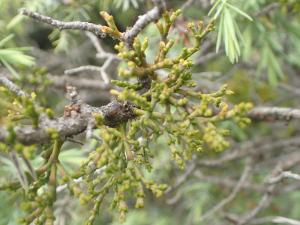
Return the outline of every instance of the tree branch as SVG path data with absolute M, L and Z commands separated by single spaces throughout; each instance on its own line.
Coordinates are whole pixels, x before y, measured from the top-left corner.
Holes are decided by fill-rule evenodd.
M 251 119 L 258 120 L 266 120 L 270 121 L 279 120 L 283 120 L 300 119 L 300 109 L 289 108 L 273 107 L 256 107 L 249 112 L 248 115 Z
M 93 113 L 101 113 L 104 117 L 104 124 L 110 126 L 116 126 L 121 123 L 125 122 L 135 117 L 134 112 L 134 107 L 130 104 L 126 102 L 123 103 L 114 101 L 105 106 L 99 107 L 94 107 L 84 103 L 80 105 L 80 113 L 74 117 L 67 117 L 63 116 L 56 119 L 50 119 L 45 116 L 41 116 L 40 120 L 40 124 L 38 128 L 34 128 L 31 126 L 18 126 L 14 128 L 18 141 L 26 145 L 44 143 L 48 142 L 50 140 L 51 136 L 48 131 L 52 128 L 56 130 L 61 138 L 62 139 L 84 132 L 86 129 L 90 120 L 93 119 Z M 260 151 L 255 147 L 258 143 L 251 143 L 243 147 L 242 150 L 238 149 L 227 153 L 219 159 L 205 160 L 199 162 L 198 165 L 207 166 L 215 166 L 222 165 L 229 161 L 235 160 L 249 154 L 254 154 L 258 152 L 265 152 L 274 148 L 295 145 L 299 145 L 300 143 L 299 137 L 296 138 L 274 142 L 272 144 L 268 143 L 259 147 Z M 9 133 L 6 128 L 0 126 L 0 141 L 4 142 L 9 135 Z
M 20 13 L 33 19 L 37 21 L 45 23 L 50 25 L 61 30 L 66 29 L 81 30 L 88 31 L 94 34 L 98 37 L 103 38 L 108 34 L 112 36 L 110 33 L 103 32 L 103 29 L 105 26 L 100 25 L 87 22 L 76 21 L 68 22 L 64 22 L 53 18 L 48 16 L 45 16 L 36 12 L 31 11 L 26 9 L 21 9 Z M 144 14 L 139 16 L 138 19 L 132 27 L 122 34 L 120 40 L 125 42 L 129 46 L 131 46 L 135 37 L 149 24 L 158 20 L 163 12 L 166 8 L 166 3 L 162 0 L 154 0 L 155 7 L 150 10 Z M 116 38 L 115 36 L 112 38 Z
M 20 12 L 21 14 L 29 17 L 37 21 L 45 23 L 50 25 L 61 30 L 65 29 L 82 30 L 89 31 L 93 33 L 97 36 L 101 38 L 102 38 L 106 37 L 106 33 L 103 32 L 102 29 L 104 26 L 91 23 L 78 21 L 66 22 L 60 21 L 47 16 L 42 15 L 36 12 L 33 12 L 29 10 L 25 9 L 21 9 Z
M 132 28 L 128 30 L 124 33 L 122 37 L 123 41 L 127 43 L 130 47 L 131 46 L 133 42 L 135 37 L 149 24 L 158 20 L 165 9 L 166 6 L 164 1 L 160 0 L 156 0 L 158 1 L 154 1 L 154 2 L 156 6 L 149 11 L 143 15 L 139 16 L 138 19 L 132 27 Z
M 284 171 L 282 172 L 277 176 L 270 179 L 269 179 L 268 183 L 271 184 L 278 183 L 285 179 L 286 178 L 288 178 L 300 181 L 300 175 L 298 174 L 293 173 L 290 171 Z
M 16 94 L 16 95 L 20 97 L 24 97 L 27 96 L 25 92 L 19 87 L 11 81 L 8 79 L 3 75 L 0 75 L 3 77 L 0 77 L 0 84 L 1 84 L 7 88 L 12 92 Z
M 26 125 L 21 125 L 14 128 L 14 131 L 16 135 L 16 140 L 21 143 L 25 145 L 37 144 L 46 143 L 51 140 L 51 130 L 55 130 L 58 134 L 61 139 L 65 139 L 66 138 L 80 133 L 86 130 L 87 127 L 90 120 L 94 118 L 93 114 L 98 113 L 102 115 L 104 119 L 104 124 L 112 127 L 116 126 L 130 119 L 135 117 L 134 111 L 132 105 L 126 102 L 121 102 L 113 101 L 105 106 L 99 107 L 93 107 L 84 103 L 80 104 L 80 112 L 74 116 L 67 117 L 63 116 L 56 119 L 50 119 L 44 115 L 41 114 L 38 128 Z M 4 127 L 0 127 L 0 141 L 5 142 L 9 134 L 8 130 Z

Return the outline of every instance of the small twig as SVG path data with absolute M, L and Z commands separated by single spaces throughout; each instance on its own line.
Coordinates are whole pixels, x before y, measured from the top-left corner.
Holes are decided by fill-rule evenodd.
M 100 72 L 101 74 L 102 70 L 101 67 L 90 65 L 84 65 L 86 66 L 82 66 L 70 69 L 65 70 L 64 72 L 66 75 L 70 75 L 86 71 L 88 70 L 89 71 L 93 71 Z
M 94 175 L 98 175 L 98 176 L 102 174 L 105 171 L 106 167 L 107 166 L 102 166 L 104 167 L 99 168 L 94 171 Z M 64 185 L 57 186 L 56 191 L 57 192 L 61 192 L 67 188 L 68 186 L 68 184 L 62 184 Z M 73 182 L 77 184 L 83 182 L 83 177 L 80 177 L 76 179 L 71 180 L 73 181 Z
M 100 44 L 99 39 L 98 41 L 97 35 L 96 37 L 93 33 L 86 31 L 85 33 L 87 36 L 91 41 L 98 53 L 100 53 L 104 52 L 103 48 L 102 47 Z
M 243 219 L 238 222 L 238 225 L 244 225 L 249 223 L 252 219 L 256 217 L 257 214 L 267 207 L 270 203 L 272 199 L 275 189 L 276 185 L 274 184 L 273 184 L 269 186 L 266 192 L 261 199 L 256 207 L 248 213 L 247 214 Z
M 20 182 L 22 186 L 26 191 L 28 187 L 28 181 L 25 174 L 24 173 L 21 168 L 21 166 L 19 162 L 18 157 L 15 151 L 13 149 L 10 154 L 11 160 L 16 169 L 18 176 Z
M 100 73 L 105 85 L 108 85 L 110 82 L 110 78 L 106 71 L 112 63 L 113 60 L 118 60 L 119 58 L 114 54 L 105 52 L 103 48 L 101 46 L 99 42 L 99 41 L 95 35 L 89 32 L 86 32 L 86 34 L 89 38 L 93 44 L 97 51 L 97 53 L 96 57 L 102 58 L 106 58 L 106 59 L 102 66 L 98 66 L 90 65 L 82 66 L 66 70 L 63 72 L 67 75 L 69 75 L 86 71 L 95 71 L 99 73 Z
M 300 181 L 300 175 L 298 174 L 293 173 L 290 171 L 284 171 L 282 172 L 277 176 L 270 179 L 268 181 L 269 184 L 279 183 L 280 182 L 286 178 L 288 178 Z
M 48 16 L 45 16 L 36 12 L 33 12 L 29 10 L 25 9 L 21 9 L 20 12 L 23 15 L 25 15 L 32 18 L 33 19 L 50 25 L 61 30 L 65 29 L 82 30 L 88 31 L 93 33 L 98 37 L 102 38 L 106 37 L 106 32 L 105 34 L 102 30 L 103 26 L 87 22 L 74 21 L 70 22 L 65 22 L 54 19 Z
M 82 146 L 85 144 L 77 140 L 71 138 L 67 138 L 67 141 L 77 144 L 81 145 Z
M 61 149 L 63 142 L 59 140 L 55 140 L 53 145 L 53 149 L 51 154 L 47 162 L 35 171 L 39 175 L 45 172 L 50 169 L 53 165 L 57 163 L 59 154 L 60 154 Z
M 218 159 L 212 159 L 202 160 L 197 163 L 199 164 L 197 165 L 210 167 L 223 166 L 228 162 L 242 158 L 248 155 L 251 155 L 264 153 L 264 154 L 278 148 L 286 148 L 292 146 L 300 146 L 300 136 L 295 136 L 297 137 L 287 139 L 285 140 L 272 140 L 274 139 L 265 140 L 265 137 L 263 140 L 255 141 L 256 142 L 250 141 L 245 143 L 241 146 L 231 151 L 228 151 Z
M 265 193 L 262 197 L 257 206 L 249 212 L 241 219 L 239 220 L 238 225 L 243 225 L 247 224 L 258 215 L 258 213 L 265 209 L 270 203 L 274 194 L 275 190 L 276 187 L 278 183 L 273 183 L 269 184 L 270 180 L 274 179 L 274 177 L 277 177 L 279 173 L 280 174 L 282 170 L 286 170 L 292 167 L 300 162 L 300 155 L 299 153 L 295 153 L 286 157 L 277 164 L 266 180 L 266 185 L 267 183 L 268 185 L 267 191 Z
M 99 72 L 105 84 L 109 84 L 110 82 L 110 80 L 105 70 L 111 62 L 111 60 L 106 60 L 102 67 L 90 65 L 87 65 L 74 68 L 66 70 L 63 72 L 67 75 L 70 75 L 86 71 L 94 71 Z
M 250 173 L 251 173 L 252 168 L 252 159 L 248 159 L 248 161 L 247 161 L 243 172 L 237 184 L 232 191 L 229 196 L 224 199 L 210 210 L 203 215 L 200 219 L 202 221 L 204 221 L 208 219 L 216 213 L 222 209 L 235 198 L 238 193 L 242 188 L 242 187 L 248 178 Z
M 280 216 L 267 216 L 269 217 L 264 217 L 256 219 L 250 222 L 251 225 L 268 224 L 271 222 L 272 223 L 280 224 L 293 225 L 300 225 L 300 221 L 289 218 L 284 217 Z
M 150 10 L 143 15 L 139 15 L 138 19 L 132 27 L 132 28 L 128 30 L 122 35 L 122 39 L 126 42 L 128 46 L 131 46 L 135 37 L 149 24 L 156 21 L 160 18 L 160 16 L 166 8 L 166 5 L 164 1 L 160 0 L 154 0 L 155 7 Z
M 233 188 L 237 186 L 238 181 L 234 179 L 224 177 L 224 175 L 215 176 L 211 175 L 202 174 L 200 170 L 196 170 L 193 175 L 197 178 L 202 182 L 207 182 L 213 184 L 214 184 L 222 188 L 225 187 Z M 264 186 L 262 186 L 250 183 L 251 182 L 245 182 L 241 188 L 244 190 L 251 192 L 255 192 L 264 193 L 266 189 Z
M 95 48 L 97 52 L 96 57 L 99 58 L 110 58 L 110 57 L 115 59 L 118 60 L 119 60 L 119 58 L 116 54 L 108 52 L 105 51 L 101 45 L 100 41 L 93 33 L 89 32 L 85 32 L 85 33 L 91 41 Z
M 21 9 L 20 12 L 22 14 L 32 18 L 33 19 L 50 25 L 61 30 L 65 29 L 69 29 L 80 30 L 88 31 L 94 34 L 98 37 L 103 38 L 108 34 L 102 31 L 107 27 L 101 25 L 93 24 L 94 23 L 75 21 L 69 22 L 65 22 L 58 20 L 52 18 L 26 9 Z M 159 19 L 164 10 L 166 10 L 166 5 L 165 1 L 161 0 L 153 0 L 155 7 L 150 10 L 143 15 L 140 16 L 131 29 L 129 29 L 120 36 L 119 39 L 125 42 L 129 46 L 131 46 L 135 37 L 146 27 L 149 23 L 154 22 Z M 114 38 L 119 38 L 112 33 L 107 33 Z
M 253 109 L 248 113 L 248 116 L 253 119 L 262 120 L 267 120 L 271 121 L 276 120 L 283 120 L 300 119 L 300 109 L 290 108 L 270 107 L 257 107 Z
M 33 167 L 30 162 L 26 157 L 23 152 L 21 152 L 21 156 L 26 166 L 29 171 L 31 176 L 32 176 L 33 179 L 36 179 L 37 178 L 36 173 Z
M 12 92 L 16 94 L 18 96 L 23 97 L 28 95 L 19 87 L 7 78 L 2 75 L 1 74 L 0 80 L 0 84 L 1 84 L 7 88 Z
M 104 63 L 101 68 L 101 74 L 102 78 L 106 84 L 110 83 L 110 79 L 108 73 L 107 75 L 106 71 L 111 64 L 113 60 L 113 58 L 109 57 Z
M 189 176 L 193 172 L 196 167 L 196 163 L 193 161 L 192 161 L 187 168 L 184 174 L 183 174 L 179 177 L 178 178 L 173 186 L 168 188 L 165 192 L 165 194 L 167 194 L 171 192 L 177 188 L 186 181 L 186 180 Z
M 275 217 L 272 221 L 272 222 L 277 223 L 283 223 L 291 225 L 300 225 L 300 221 L 284 217 L 278 216 L 280 217 Z
M 110 84 L 106 84 L 100 79 L 96 79 L 76 78 L 68 76 L 51 76 L 51 75 L 47 77 L 52 83 L 53 86 L 57 88 L 65 89 L 65 86 L 68 85 L 75 86 L 79 89 L 87 89 L 92 90 L 90 89 L 99 90 L 108 90 L 112 87 L 111 86 Z

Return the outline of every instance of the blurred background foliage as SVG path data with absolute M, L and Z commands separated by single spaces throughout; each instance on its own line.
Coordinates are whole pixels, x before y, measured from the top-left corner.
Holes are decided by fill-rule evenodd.
M 300 83 L 300 2 L 296 0 L 282 0 L 278 1 L 268 0 L 197 0 L 183 9 L 183 14 L 177 21 L 171 32 L 177 43 L 170 54 L 177 54 L 185 44 L 189 44 L 190 40 L 185 31 L 186 24 L 190 21 L 216 18 L 216 29 L 203 44 L 203 48 L 194 58 L 193 78 L 199 82 L 199 88 L 204 92 L 218 89 L 221 84 L 228 83 L 235 94 L 230 97 L 230 102 L 250 101 L 257 105 L 269 105 L 299 107 Z M 27 8 L 64 21 L 80 20 L 104 24 L 98 12 L 104 10 L 113 15 L 119 28 L 123 31 L 135 21 L 137 17 L 151 7 L 150 1 L 142 0 L 12 0 L 0 0 L 0 73 L 10 73 L 25 90 L 37 92 L 37 99 L 42 105 L 56 109 L 57 114 L 61 113 L 64 104 L 63 91 L 52 87 L 51 82 L 47 78 L 49 74 L 63 75 L 65 69 L 87 64 L 101 65 L 102 61 L 94 57 L 96 52 L 83 32 L 66 30 L 62 31 L 53 30 L 47 26 L 32 21 L 18 14 L 19 8 Z M 193 225 L 207 223 L 199 223 L 202 213 L 214 206 L 221 199 L 228 195 L 229 189 L 191 176 L 173 194 L 157 199 L 147 192 L 147 201 L 144 209 L 131 209 L 124 224 L 157 225 L 181 224 Z M 278 138 L 283 137 L 290 137 L 299 132 L 299 123 L 287 124 L 253 123 L 247 130 L 242 130 L 233 124 L 226 121 L 223 125 L 232 131 L 232 145 L 245 141 L 273 135 Z M 155 176 L 155 180 L 172 185 L 184 171 L 177 169 L 168 161 L 168 151 L 164 151 L 166 144 L 163 137 L 154 148 L 157 155 L 153 171 L 149 176 Z M 57 208 L 58 224 L 83 224 L 88 212 L 77 201 L 66 195 L 58 196 Z M 280 214 L 300 220 L 300 191 L 296 190 L 275 199 L 265 215 Z M 17 224 L 22 212 L 17 206 L 21 205 L 20 193 L 0 192 L 0 224 Z M 79 166 L 93 143 L 83 143 L 85 151 L 79 150 L 78 145 L 73 143 L 64 146 L 60 159 L 66 168 L 73 169 Z M 228 208 L 230 212 L 238 214 L 252 207 L 260 196 L 254 192 L 242 191 Z M 202 173 L 234 178 L 238 177 L 243 164 L 242 162 L 220 169 L 201 169 Z M 2 154 L 0 160 L 0 183 L 15 178 L 16 174 L 11 162 Z M 149 25 L 140 37 L 150 37 L 149 59 L 154 56 L 157 49 L 158 33 L 154 25 Z M 119 224 L 117 218 L 108 213 L 104 203 L 95 224 Z M 114 52 L 114 40 L 108 38 L 100 41 L 107 52 Z M 187 1 L 170 0 L 167 7 L 174 9 L 182 7 Z M 261 170 L 256 172 L 254 179 L 260 180 L 268 171 Z M 0 96 L 0 124 L 5 116 L 1 106 L 7 103 L 2 101 Z M 214 153 L 202 153 L 201 158 L 214 157 Z M 221 224 L 217 216 L 214 224 Z M 33 162 L 38 164 L 40 159 L 36 157 Z

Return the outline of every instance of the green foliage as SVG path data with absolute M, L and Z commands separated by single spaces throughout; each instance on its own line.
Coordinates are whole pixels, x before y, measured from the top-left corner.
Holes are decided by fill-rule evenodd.
M 208 15 L 214 14 L 212 18 L 216 20 L 220 16 L 220 22 L 219 22 L 217 42 L 216 51 L 218 52 L 220 48 L 222 40 L 225 46 L 225 50 L 226 54 L 231 62 L 233 63 L 238 61 L 238 58 L 241 54 L 240 43 L 243 39 L 242 38 L 241 32 L 236 22 L 236 18 L 235 13 L 251 21 L 253 19 L 247 14 L 235 6 L 229 3 L 229 0 L 217 0 L 214 5 L 211 9 Z
M 34 58 L 25 54 L 26 51 L 30 50 L 30 48 L 22 47 L 6 47 L 7 45 L 15 35 L 11 34 L 1 40 L 0 41 L 0 62 L 6 67 L 16 76 L 18 76 L 18 74 L 13 67 L 14 66 L 22 66 L 29 67 L 35 65 Z
M 155 156 L 151 147 L 151 143 L 156 142 L 161 136 L 165 136 L 170 150 L 170 157 L 181 169 L 185 169 L 185 162 L 190 159 L 194 153 L 206 150 L 222 151 L 230 145 L 225 138 L 229 134 L 229 130 L 218 127 L 221 121 L 232 120 L 242 127 L 251 121 L 245 117 L 245 112 L 251 108 L 251 104 L 240 104 L 230 109 L 224 97 L 233 93 L 225 85 L 215 92 L 207 94 L 192 90 L 196 83 L 192 79 L 191 69 L 192 65 L 191 56 L 198 51 L 205 36 L 214 29 L 214 21 L 210 22 L 205 26 L 202 21 L 188 24 L 189 33 L 194 39 L 191 46 L 184 47 L 177 56 L 167 56 L 175 42 L 167 37 L 171 28 L 181 11 L 171 12 L 166 12 L 161 20 L 156 24 L 161 37 L 158 51 L 153 63 L 149 63 L 147 58 L 148 38 L 141 41 L 139 37 L 135 38 L 132 48 L 128 48 L 123 41 L 116 45 L 119 55 L 128 66 L 120 70 L 119 75 L 126 80 L 112 82 L 124 89 L 122 91 L 112 90 L 111 92 L 120 101 L 128 101 L 135 105 L 135 112 L 137 118 L 116 128 L 107 127 L 103 125 L 101 115 L 95 115 L 99 130 L 97 136 L 101 141 L 89 155 L 76 174 L 69 173 L 65 165 L 56 163 L 63 155 L 59 158 L 62 144 L 57 131 L 49 128 L 48 132 L 53 140 L 53 145 L 44 153 L 45 163 L 36 170 L 38 179 L 29 184 L 24 185 L 26 192 L 23 207 L 27 214 L 22 221 L 25 225 L 34 221 L 37 224 L 52 223 L 54 219 L 53 205 L 56 198 L 57 171 L 61 170 L 64 175 L 61 179 L 66 182 L 71 193 L 83 203 L 93 202 L 93 207 L 86 224 L 93 224 L 100 207 L 106 197 L 112 198 L 110 208 L 118 210 L 120 221 L 124 221 L 129 208 L 128 203 L 134 196 L 136 209 L 144 207 L 145 188 L 150 190 L 156 197 L 162 196 L 168 185 L 158 184 L 152 179 L 147 179 L 144 175 L 145 170 L 150 172 L 152 168 L 152 160 Z M 37 107 L 34 103 L 36 95 L 32 93 L 31 97 L 17 98 L 14 104 L 15 110 L 11 112 L 7 124 L 11 124 L 11 127 L 21 123 L 20 119 L 30 119 L 33 126 L 37 127 L 41 113 L 45 112 L 51 116 L 48 109 Z M 112 17 L 104 12 L 100 12 L 108 24 L 107 31 L 116 36 L 120 35 Z M 73 180 L 81 176 L 87 188 L 83 188 Z M 163 69 L 167 71 L 167 77 L 160 77 L 155 71 Z M 10 142 L 16 146 L 15 133 L 11 128 Z M 96 170 L 104 170 L 95 177 Z M 24 149 L 22 145 L 17 149 Z M 22 116 L 18 120 L 14 118 Z
M 89 201 L 93 199 L 95 205 L 87 224 L 91 224 L 95 217 L 95 213 L 108 192 L 113 192 L 114 196 L 111 207 L 118 209 L 121 222 L 123 221 L 128 210 L 126 193 L 136 193 L 136 200 L 135 207 L 140 209 L 144 204 L 144 187 L 151 190 L 155 196 L 160 197 L 167 186 L 148 181 L 143 175 L 143 167 L 151 172 L 151 158 L 155 157 L 150 146 L 151 142 L 156 142 L 159 137 L 163 135 L 167 137 L 171 157 L 181 169 L 185 167 L 185 161 L 191 159 L 193 152 L 200 152 L 205 149 L 211 149 L 217 151 L 221 151 L 228 147 L 228 143 L 224 138 L 230 131 L 218 128 L 219 121 L 234 119 L 241 126 L 248 124 L 249 120 L 243 116 L 252 104 L 240 104 L 230 110 L 224 100 L 224 96 L 232 94 L 225 85 L 216 93 L 206 94 L 190 90 L 195 84 L 191 77 L 190 69 L 193 63 L 188 59 L 199 49 L 201 41 L 213 28 L 213 21 L 205 27 L 202 22 L 189 24 L 190 33 L 195 38 L 193 46 L 184 48 L 178 56 L 170 58 L 167 56 L 174 43 L 168 36 L 169 30 L 179 12 L 164 14 L 164 20 L 158 21 L 157 26 L 161 36 L 161 40 L 158 52 L 152 65 L 148 63 L 146 52 L 148 45 L 148 38 L 142 41 L 137 37 L 133 44 L 133 49 L 128 49 L 122 41 L 115 47 L 119 51 L 119 55 L 127 63 L 127 67 L 120 70 L 120 76 L 129 80 L 129 82 L 114 81 L 115 84 L 123 88 L 123 91 L 111 90 L 112 94 L 116 95 L 119 101 L 129 101 L 135 104 L 138 118 L 117 129 L 104 127 L 100 122 L 100 138 L 103 142 L 101 146 L 97 148 L 90 154 L 89 159 L 83 166 L 80 175 L 90 174 L 97 168 L 106 168 L 104 172 L 95 180 L 85 180 L 88 187 L 88 193 L 76 192 L 79 188 L 74 184 L 73 191 L 83 201 Z M 151 77 L 149 88 L 143 91 L 144 87 L 136 81 Z M 155 72 L 159 69 L 169 70 L 166 78 L 160 78 Z M 212 107 L 218 107 L 218 112 L 214 115 Z M 182 97 L 175 99 L 175 93 Z M 98 185 L 103 187 L 96 192 Z

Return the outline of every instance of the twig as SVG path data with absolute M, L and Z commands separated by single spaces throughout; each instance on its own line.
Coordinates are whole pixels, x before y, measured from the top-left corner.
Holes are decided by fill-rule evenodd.
M 91 41 L 98 53 L 100 53 L 104 52 L 104 51 L 102 47 L 100 44 L 99 40 L 93 33 L 89 32 L 86 31 L 85 33 L 87 36 Z
M 65 139 L 68 137 L 84 132 L 86 129 L 89 121 L 93 118 L 95 113 L 101 114 L 104 119 L 104 124 L 113 127 L 135 117 L 134 111 L 134 107 L 130 103 L 126 102 L 123 103 L 121 102 L 114 101 L 102 107 L 93 107 L 87 104 L 83 103 L 80 104 L 80 111 L 74 116 L 63 116 L 56 119 L 50 119 L 45 116 L 40 116 L 39 126 L 36 128 L 27 125 L 25 126 L 17 126 L 13 129 L 16 135 L 16 140 L 21 143 L 27 145 L 42 143 L 47 143 L 51 139 L 51 135 L 48 130 L 53 129 L 56 131 L 61 139 Z M 0 127 L 0 141 L 6 142 L 9 132 L 5 127 Z
M 228 197 L 224 199 L 210 210 L 203 215 L 200 219 L 202 221 L 204 221 L 208 219 L 216 213 L 222 209 L 235 198 L 237 194 L 241 189 L 244 184 L 248 178 L 251 172 L 252 168 L 252 159 L 248 159 L 245 166 L 244 170 L 237 184 L 232 191 Z
M 257 107 L 253 109 L 248 113 L 248 115 L 249 117 L 256 120 L 267 120 L 271 121 L 276 120 L 283 120 L 300 119 L 300 109 L 289 108 L 271 107 Z
M 34 169 L 30 162 L 26 157 L 24 154 L 24 152 L 21 152 L 21 156 L 25 164 L 29 171 L 29 172 L 33 179 L 36 179 L 37 177 Z
M 102 30 L 105 26 L 100 25 L 87 22 L 74 21 L 70 22 L 65 22 L 58 20 L 52 18 L 26 9 L 20 9 L 20 13 L 29 17 L 33 19 L 50 25 L 61 30 L 65 29 L 69 29 L 80 30 L 88 31 L 94 34 L 98 37 L 102 38 L 106 37 L 107 33 L 103 32 Z M 154 22 L 160 18 L 160 16 L 166 8 L 166 3 L 162 0 L 153 0 L 155 7 L 150 10 L 143 15 L 141 15 L 132 27 L 132 28 L 123 33 L 119 39 L 125 42 L 128 46 L 132 46 L 133 40 L 149 23 Z M 112 33 L 108 33 L 113 38 L 117 38 L 116 36 L 112 36 Z
M 268 183 L 271 184 L 278 183 L 285 179 L 286 178 L 288 178 L 300 181 L 300 175 L 298 174 L 293 173 L 290 171 L 284 171 L 282 172 L 277 176 L 270 179 L 269 179 Z
M 282 224 L 291 225 L 300 225 L 300 221 L 289 218 L 284 217 L 280 216 L 268 216 L 270 217 L 265 217 L 256 219 L 250 222 L 251 225 L 256 225 L 270 223 Z
M 1 84 L 7 88 L 12 92 L 16 94 L 18 96 L 23 97 L 28 95 L 19 87 L 7 78 L 2 75 L 1 74 L 0 80 L 0 84 Z
M 242 220 L 238 222 L 238 225 L 244 225 L 249 223 L 252 219 L 256 217 L 257 214 L 267 207 L 270 203 L 272 199 L 276 185 L 274 184 L 273 184 L 269 186 L 266 192 L 261 199 L 257 206 L 252 210 L 248 213 L 247 214 Z
M 296 137 L 284 140 L 275 140 L 271 139 L 267 140 L 260 140 L 255 142 L 251 141 L 245 143 L 241 146 L 231 151 L 228 151 L 218 159 L 212 159 L 202 160 L 197 163 L 199 164 L 197 165 L 210 167 L 223 166 L 228 162 L 242 158 L 248 155 L 258 154 L 265 153 L 269 152 L 277 148 L 286 148 L 290 146 L 300 146 L 300 137 L 296 135 Z
M 87 22 L 74 21 L 72 22 L 65 22 L 54 19 L 48 16 L 45 16 L 36 12 L 33 12 L 29 10 L 25 9 L 20 9 L 20 13 L 40 22 L 42 22 L 50 25 L 61 30 L 65 29 L 82 30 L 88 31 L 93 33 L 98 37 L 102 38 L 106 37 L 106 33 L 102 32 L 102 30 L 103 26 Z
M 115 54 L 104 51 L 99 41 L 96 36 L 89 32 L 86 32 L 86 34 L 90 39 L 97 51 L 96 57 L 99 58 L 107 58 L 101 67 L 99 67 L 99 71 L 105 83 L 108 84 L 110 81 L 109 75 L 106 72 L 109 67 L 112 64 L 113 60 L 120 60 L 118 56 Z
M 22 169 L 21 170 L 21 166 L 19 162 L 18 157 L 15 151 L 13 149 L 10 154 L 11 160 L 16 169 L 18 176 L 20 182 L 22 186 L 26 191 L 28 187 L 28 181 Z
M 99 168 L 94 171 L 94 175 L 98 175 L 98 176 L 102 174 L 106 169 L 106 166 Z M 58 193 L 63 191 L 64 190 L 68 187 L 68 184 L 62 184 L 64 185 L 57 186 L 56 191 L 57 193 L 58 191 Z M 80 177 L 76 179 L 71 180 L 73 181 L 73 182 L 77 184 L 83 182 L 83 177 Z
M 102 73 L 100 72 L 102 72 L 101 67 L 90 65 L 84 65 L 86 66 L 82 66 L 70 69 L 64 71 L 65 74 L 68 75 L 74 74 L 86 71 L 88 70 L 89 71 L 94 71 Z
M 257 214 L 267 207 L 270 203 L 274 194 L 275 190 L 276 187 L 278 183 L 271 183 L 270 185 L 269 183 L 267 190 L 256 207 L 245 215 L 245 216 L 236 224 L 241 225 L 249 224 L 250 221 L 257 216 Z M 268 184 L 270 180 L 274 179 L 274 177 L 277 177 L 279 173 L 280 174 L 282 170 L 286 170 L 292 167 L 298 163 L 300 162 L 300 155 L 299 153 L 295 153 L 286 157 L 277 164 L 266 180 L 267 185 Z
M 186 181 L 186 180 L 189 176 L 193 172 L 196 167 L 196 163 L 193 161 L 192 161 L 187 168 L 185 172 L 185 173 L 178 177 L 178 178 L 173 186 L 168 188 L 165 192 L 165 194 L 167 194 L 171 192 L 177 188 Z
M 106 60 L 103 66 L 101 67 L 90 65 L 82 66 L 66 70 L 63 72 L 67 75 L 69 75 L 86 71 L 94 71 L 99 72 L 102 77 L 103 80 L 105 84 L 109 84 L 110 82 L 110 80 L 105 70 L 111 62 L 111 60 Z
M 63 72 L 67 75 L 69 75 L 86 71 L 95 71 L 99 73 L 100 73 L 105 85 L 109 86 L 110 80 L 110 78 L 106 71 L 112 63 L 113 60 L 119 60 L 119 58 L 114 54 L 105 52 L 96 36 L 90 32 L 86 32 L 86 34 L 89 38 L 96 49 L 97 53 L 96 57 L 101 58 L 106 58 L 106 59 L 102 66 L 98 66 L 90 65 L 82 66 L 71 69 L 66 70 Z M 93 79 L 91 82 L 95 83 L 94 82 Z
M 67 138 L 66 140 L 73 143 L 83 146 L 85 144 L 77 140 L 71 138 Z
M 122 39 L 126 42 L 128 46 L 131 46 L 135 37 L 149 24 L 158 20 L 163 12 L 166 8 L 166 5 L 164 1 L 160 0 L 156 0 L 152 2 L 154 2 L 156 6 L 144 14 L 139 16 L 138 19 L 132 27 L 132 28 L 128 30 L 122 35 Z
M 119 59 L 119 57 L 115 54 L 108 52 L 106 52 L 103 48 L 100 43 L 100 41 L 93 33 L 89 32 L 85 32 L 85 33 L 87 36 L 91 41 L 95 48 L 97 52 L 96 57 L 101 58 L 107 58 L 111 57 L 115 59 Z
M 283 223 L 291 225 L 300 225 L 300 221 L 284 217 L 278 216 L 279 217 L 275 217 L 272 221 L 272 222 L 277 223 Z
M 201 181 L 202 181 L 217 185 L 220 187 L 228 187 L 233 188 L 237 186 L 237 183 L 238 181 L 234 179 L 224 177 L 223 175 L 218 176 L 214 176 L 210 175 L 202 174 L 200 170 L 196 170 L 193 175 Z M 264 193 L 266 189 L 266 188 L 263 187 L 255 184 L 251 184 L 250 182 L 245 182 L 241 188 L 248 191 L 253 192 L 253 191 L 256 192 Z
M 51 82 L 52 80 L 52 85 L 57 88 L 65 89 L 65 86 L 68 85 L 74 86 L 81 89 L 87 89 L 92 90 L 90 89 L 99 90 L 108 90 L 112 87 L 110 86 L 112 85 L 104 83 L 102 80 L 98 79 L 75 78 L 74 77 L 66 76 L 55 76 L 51 75 L 47 77 Z

